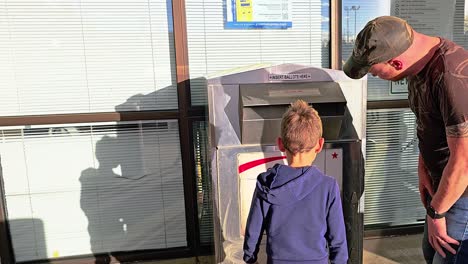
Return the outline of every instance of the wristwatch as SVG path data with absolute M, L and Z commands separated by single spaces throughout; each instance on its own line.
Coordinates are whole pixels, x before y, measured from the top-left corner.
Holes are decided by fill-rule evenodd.
M 438 213 L 430 204 L 426 209 L 426 211 L 427 215 L 433 219 L 440 219 L 445 217 L 446 213 Z

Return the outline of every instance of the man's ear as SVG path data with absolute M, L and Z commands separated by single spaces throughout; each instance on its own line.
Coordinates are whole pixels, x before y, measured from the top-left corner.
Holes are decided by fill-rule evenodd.
M 315 152 L 315 153 L 319 153 L 322 149 L 324 144 L 324 138 L 323 137 L 319 138 L 319 139 L 315 147 L 314 146 Z
M 394 69 L 398 70 L 402 70 L 403 66 L 403 62 L 399 60 L 393 59 L 392 59 L 389 61 L 388 62 Z
M 278 137 L 277 139 L 277 143 L 278 147 L 281 152 L 285 152 L 286 150 L 285 148 L 282 140 L 281 137 Z

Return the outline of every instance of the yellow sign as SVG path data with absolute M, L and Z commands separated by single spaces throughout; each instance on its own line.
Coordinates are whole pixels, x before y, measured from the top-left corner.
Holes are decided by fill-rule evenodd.
M 237 18 L 236 16 L 237 21 L 242 22 L 251 22 L 253 17 L 252 11 L 253 12 L 252 4 L 252 0 L 236 0 L 236 7 L 237 13 L 236 11 Z

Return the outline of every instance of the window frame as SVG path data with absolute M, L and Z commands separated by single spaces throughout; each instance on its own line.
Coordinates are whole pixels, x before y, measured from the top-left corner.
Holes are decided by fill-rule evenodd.
M 200 245 L 200 230 L 198 220 L 196 175 L 195 170 L 195 156 L 193 146 L 193 123 L 199 121 L 207 121 L 207 114 L 205 106 L 192 106 L 191 101 L 191 96 L 186 25 L 185 0 L 172 0 L 173 36 L 175 55 L 176 78 L 178 102 L 178 109 L 161 111 L 134 111 L 75 114 L 58 114 L 11 116 L 0 116 L 0 126 L 17 126 L 105 122 L 176 119 L 179 125 L 179 134 L 181 151 L 187 232 L 187 247 L 155 250 L 149 250 L 119 253 L 119 260 L 135 261 L 189 257 L 213 254 L 213 245 Z M 341 69 L 341 0 L 330 0 L 330 46 L 329 60 L 331 69 Z M 6 215 L 6 199 L 2 188 L 0 188 L 0 243 L 4 246 L 0 247 L 0 260 L 5 263 L 15 263 L 13 248 Z M 59 264 L 86 263 L 108 259 L 108 255 L 98 255 L 92 256 L 79 256 L 60 259 L 51 259 L 40 261 L 23 262 L 25 263 L 55 263 Z M 0 187 L 3 187 L 1 168 L 0 163 Z M 111 261 L 118 261 L 111 256 Z

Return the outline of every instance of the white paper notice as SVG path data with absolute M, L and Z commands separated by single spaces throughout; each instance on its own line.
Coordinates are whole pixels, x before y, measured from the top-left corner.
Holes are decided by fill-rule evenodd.
M 443 37 L 452 40 L 453 38 L 454 21 L 455 7 L 455 0 L 391 0 L 391 15 L 399 17 L 406 20 L 416 31 L 424 34 Z M 394 82 L 390 82 L 390 94 L 407 93 L 407 84 L 405 80 L 404 81 Z
M 439 36 L 452 39 L 453 35 L 455 6 L 455 0 L 392 0 L 391 10 L 391 14 L 406 20 L 415 30 L 424 34 L 435 36 Z
M 262 1 L 258 0 L 254 2 L 254 14 L 255 20 L 264 21 L 287 21 L 291 20 L 291 14 L 290 16 L 291 10 L 290 1 L 286 0 L 274 0 Z

